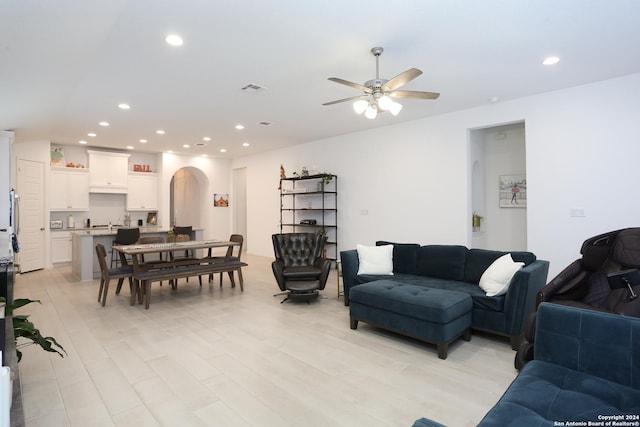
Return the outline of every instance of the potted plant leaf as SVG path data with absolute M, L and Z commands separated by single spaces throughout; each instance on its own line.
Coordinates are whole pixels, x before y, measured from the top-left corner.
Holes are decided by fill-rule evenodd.
M 12 316 L 13 327 L 16 341 L 16 354 L 19 363 L 23 355 L 20 349 L 30 345 L 38 345 L 44 350 L 48 352 L 53 352 L 58 354 L 62 357 L 67 354 L 64 348 L 57 342 L 55 338 L 42 336 L 41 332 L 35 326 L 29 319 L 29 315 L 13 315 L 13 311 L 28 304 L 35 302 L 42 303 L 38 300 L 24 299 L 15 299 L 12 304 L 5 305 L 5 316 Z M 18 340 L 20 337 L 26 339 L 28 342 L 19 343 Z M 5 299 L 0 297 L 0 302 L 4 303 Z

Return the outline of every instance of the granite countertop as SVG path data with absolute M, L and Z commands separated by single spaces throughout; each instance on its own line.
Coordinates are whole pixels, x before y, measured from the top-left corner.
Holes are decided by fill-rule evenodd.
M 90 228 L 84 228 L 66 229 L 66 231 L 71 231 L 77 235 L 90 235 L 95 236 L 116 235 L 117 229 L 122 227 L 114 227 L 110 230 L 106 227 L 94 227 Z M 132 227 L 135 228 L 139 228 L 141 234 L 148 233 L 159 233 L 168 232 L 170 229 L 165 229 L 161 227 L 155 226 Z M 60 231 L 65 231 L 63 230 L 57 230 Z

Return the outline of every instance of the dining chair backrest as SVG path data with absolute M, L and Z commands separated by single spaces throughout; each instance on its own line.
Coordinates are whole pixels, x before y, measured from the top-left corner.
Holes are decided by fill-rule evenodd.
M 114 243 L 120 245 L 129 245 L 133 244 L 137 242 L 140 236 L 140 228 L 118 228 L 116 233 L 116 237 Z
M 187 242 L 192 240 L 189 234 L 175 234 L 167 237 L 167 243 L 178 242 Z M 183 258 L 194 258 L 194 250 L 185 250 Z M 170 252 L 170 258 L 175 259 L 176 257 L 176 251 Z
M 237 260 L 239 261 L 242 253 L 243 243 L 244 239 L 242 235 L 238 234 L 232 234 L 230 237 L 229 241 L 234 242 L 240 244 L 237 246 L 229 246 L 227 252 L 227 257 L 229 258 L 233 257 L 234 249 L 235 248 L 237 248 Z
M 138 239 L 137 243 L 140 244 L 151 244 L 164 243 L 165 241 L 164 237 L 158 236 L 143 236 Z M 163 257 L 162 252 L 159 252 L 155 257 L 155 259 L 162 261 Z M 144 254 L 141 254 L 141 259 L 143 263 L 147 261 Z
M 173 226 L 173 231 L 175 235 L 185 234 L 191 236 L 193 231 L 193 227 L 191 226 Z
M 164 243 L 165 241 L 164 237 L 158 236 L 143 236 L 138 239 L 137 243 L 140 244 L 147 244 Z
M 106 261 L 106 251 L 105 246 L 99 243 L 97 244 L 96 245 L 96 252 L 101 272 L 102 275 L 104 276 L 105 273 L 108 272 L 108 267 Z

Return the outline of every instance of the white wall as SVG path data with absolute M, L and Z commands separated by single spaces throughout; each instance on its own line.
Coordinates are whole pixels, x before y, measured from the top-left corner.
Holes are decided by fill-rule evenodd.
M 354 248 L 357 243 L 370 244 L 379 239 L 428 243 L 468 244 L 471 240 L 468 146 L 468 130 L 520 121 L 526 122 L 526 167 L 528 182 L 527 232 L 529 249 L 540 258 L 551 261 L 550 278 L 579 256 L 579 248 L 583 240 L 598 233 L 619 228 L 638 225 L 639 200 L 631 196 L 635 182 L 636 159 L 640 156 L 636 125 L 640 112 L 640 73 L 624 77 L 568 89 L 341 136 L 235 160 L 232 167 L 247 167 L 249 253 L 272 256 L 270 234 L 278 231 L 279 201 L 277 189 L 280 163 L 290 173 L 294 166 L 318 164 L 319 170 L 338 174 L 339 208 L 338 217 L 340 250 Z M 583 208 L 586 216 L 582 218 L 569 217 L 570 208 Z

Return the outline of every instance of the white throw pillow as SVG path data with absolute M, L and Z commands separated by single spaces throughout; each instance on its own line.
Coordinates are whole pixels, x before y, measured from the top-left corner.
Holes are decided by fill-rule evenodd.
M 393 245 L 389 245 L 375 246 L 371 247 L 358 244 L 357 249 L 359 264 L 358 274 L 393 275 Z
M 486 295 L 491 297 L 501 295 L 506 293 L 513 277 L 515 274 L 524 264 L 523 262 L 514 262 L 510 254 L 505 254 L 493 262 L 487 269 L 480 278 L 479 285 L 486 293 Z

